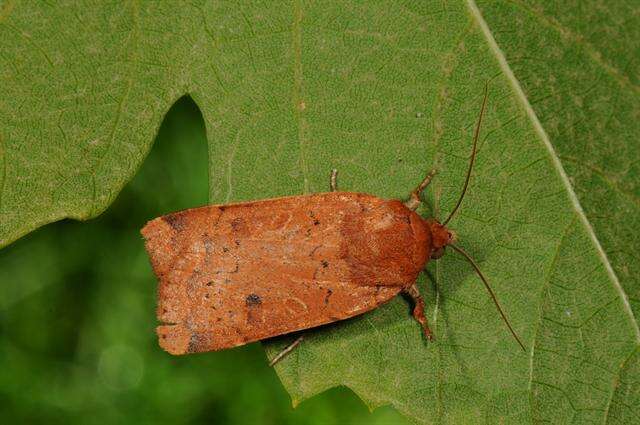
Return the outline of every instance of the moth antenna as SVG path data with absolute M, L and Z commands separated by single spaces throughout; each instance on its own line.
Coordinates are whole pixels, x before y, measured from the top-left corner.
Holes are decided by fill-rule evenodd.
M 520 346 L 522 350 L 526 352 L 526 348 L 510 324 L 498 301 L 496 296 L 493 291 L 489 285 L 487 280 L 479 268 L 476 262 L 472 259 L 470 255 L 461 248 L 453 244 L 449 244 L 450 247 L 466 258 L 475 270 L 485 286 L 491 297 L 504 322 L 513 336 Z
M 488 84 L 485 84 L 484 92 L 484 96 L 481 108 L 475 130 L 474 135 L 473 143 L 472 152 L 468 169 L 462 192 L 454 208 L 451 212 L 447 218 L 442 224 L 445 225 L 450 221 L 455 214 L 459 208 L 462 202 L 466 192 L 470 179 L 476 155 L 477 147 L 477 141 L 478 141 L 481 124 L 484 113 L 488 95 Z

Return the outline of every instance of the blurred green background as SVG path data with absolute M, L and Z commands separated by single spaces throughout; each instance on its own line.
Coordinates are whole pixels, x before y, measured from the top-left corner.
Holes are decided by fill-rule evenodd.
M 254 344 L 227 351 L 172 358 L 158 347 L 155 334 L 155 281 L 138 231 L 148 219 L 170 212 L 207 203 L 207 145 L 204 126 L 199 110 L 190 98 L 183 98 L 174 105 L 165 118 L 151 152 L 133 181 L 124 189 L 115 203 L 99 218 L 85 223 L 66 221 L 46 226 L 0 251 L 0 423 L 93 424 L 125 423 L 234 424 L 403 424 L 408 422 L 389 406 L 370 412 L 349 389 L 335 388 L 302 403 L 295 409 L 273 370 L 268 367 L 261 345 Z

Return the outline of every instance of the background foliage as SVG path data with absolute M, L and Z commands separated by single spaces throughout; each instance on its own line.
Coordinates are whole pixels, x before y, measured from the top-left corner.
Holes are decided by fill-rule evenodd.
M 182 104 L 185 125 L 165 149 L 162 140 L 110 212 L 87 226 L 63 223 L 38 232 L 2 251 L 2 287 L 3 356 L 17 368 L 1 391 L 15 415 L 47 413 L 42 404 L 72 418 L 101 408 L 116 419 L 136 393 L 152 407 L 172 404 L 149 397 L 164 388 L 180 388 L 182 419 L 200 417 L 190 409 L 200 399 L 202 418 L 226 409 L 211 402 L 223 396 L 203 373 L 202 361 L 228 379 L 223 353 L 177 360 L 159 353 L 153 341 L 153 285 L 136 231 L 148 217 L 193 205 L 325 190 L 327 169 L 340 168 L 342 188 L 399 198 L 433 165 L 441 171 L 423 215 L 448 211 L 458 194 L 483 83 L 490 81 L 490 101 L 473 182 L 462 212 L 453 223 L 467 248 L 479 259 L 529 349 L 525 356 L 516 351 L 469 268 L 452 256 L 430 266 L 430 277 L 419 282 L 430 296 L 429 311 L 439 343 L 425 346 L 401 299 L 361 318 L 311 332 L 303 347 L 277 369 L 295 402 L 339 384 L 348 385 L 372 407 L 389 403 L 418 422 L 630 422 L 640 402 L 637 310 L 639 289 L 636 257 L 639 223 L 638 72 L 640 13 L 631 2 L 469 2 L 332 3 L 305 1 L 235 4 L 222 2 L 97 4 L 92 7 L 51 8 L 46 3 L 0 3 L 0 120 L 0 244 L 6 244 L 42 224 L 65 217 L 90 218 L 104 210 L 135 173 L 168 106 L 189 92 L 203 113 L 208 145 L 183 143 L 195 128 L 202 139 L 204 130 L 192 106 Z M 298 413 L 246 409 L 228 414 L 229 421 L 264 414 L 276 421 L 290 420 Z M 341 408 L 318 407 L 341 418 L 307 414 L 304 420 L 353 421 L 361 411 Z M 262 385 L 249 386 L 238 371 L 234 380 L 218 384 L 253 389 L 247 401 L 276 396 Z M 173 367 L 188 370 L 186 384 L 166 387 L 158 383 L 182 377 Z M 20 397 L 29 385 L 40 388 L 41 400 Z M 388 409 L 375 413 L 380 421 L 395 413 Z M 271 345 L 271 353 L 286 341 Z

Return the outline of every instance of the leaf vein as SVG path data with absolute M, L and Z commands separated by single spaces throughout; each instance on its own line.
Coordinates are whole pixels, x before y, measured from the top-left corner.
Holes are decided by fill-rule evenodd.
M 610 410 L 616 390 L 620 383 L 621 374 L 626 367 L 628 363 L 640 350 L 640 346 L 636 346 L 631 352 L 629 356 L 623 361 L 615 374 L 612 381 L 612 385 L 611 394 L 608 400 L 604 411 L 603 424 L 607 424 L 609 416 Z M 636 417 L 640 418 L 640 417 L 635 411 L 625 404 L 621 403 L 623 405 L 628 408 Z
M 539 313 L 540 317 L 536 324 L 533 339 L 531 345 L 531 351 L 529 365 L 529 380 L 528 389 L 531 412 L 532 416 L 534 415 L 533 400 L 533 393 L 532 389 L 534 370 L 534 359 L 537 339 L 544 313 L 544 301 L 546 297 L 545 295 L 548 291 L 551 283 L 551 277 L 558 260 L 561 248 L 565 240 L 576 221 L 575 217 L 564 230 L 561 238 L 560 238 L 555 250 L 548 272 L 539 297 Z
M 544 14 L 540 11 L 533 8 L 517 0 L 510 0 L 510 2 L 537 19 L 541 23 L 547 27 L 557 31 L 564 39 L 583 47 L 584 51 L 592 60 L 606 71 L 617 82 L 622 86 L 631 89 L 637 93 L 640 93 L 640 88 L 631 82 L 629 78 L 612 65 L 603 60 L 600 52 L 581 36 L 575 33 L 557 20 Z
M 107 144 L 104 149 L 104 153 L 99 158 L 91 175 L 93 190 L 93 197 L 91 205 L 90 215 L 93 215 L 97 209 L 97 187 L 96 178 L 102 167 L 105 159 L 108 155 L 112 148 L 115 135 L 121 119 L 123 110 L 129 96 L 133 83 L 134 79 L 132 74 L 135 67 L 131 66 L 128 68 L 127 85 L 123 94 L 118 104 L 116 115 L 108 138 Z M 129 52 L 128 53 L 129 59 L 133 64 L 135 54 L 137 49 L 139 33 L 138 20 L 138 0 L 131 0 L 132 10 L 132 28 L 130 38 L 128 45 Z
M 310 192 L 309 181 L 309 172 L 307 160 L 307 124 L 304 115 L 305 106 L 302 93 L 303 87 L 302 52 L 302 19 L 303 15 L 301 1 L 297 0 L 294 3 L 293 20 L 291 32 L 292 36 L 293 62 L 293 108 L 294 114 L 297 124 L 297 135 L 299 146 L 299 159 L 303 177 L 303 193 L 306 194 Z

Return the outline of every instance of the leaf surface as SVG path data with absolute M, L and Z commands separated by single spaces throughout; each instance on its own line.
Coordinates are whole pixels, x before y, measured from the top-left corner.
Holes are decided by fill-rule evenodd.
M 177 98 L 188 92 L 202 110 L 208 133 L 210 201 L 214 203 L 325 191 L 330 168 L 340 169 L 339 187 L 391 198 L 404 197 L 432 166 L 439 170 L 421 214 L 443 216 L 453 207 L 462 184 L 484 83 L 489 81 L 490 98 L 473 179 L 460 213 L 452 222 L 464 247 L 477 259 L 529 351 L 519 352 L 469 265 L 452 254 L 430 265 L 420 282 L 437 342 L 426 345 L 404 299 L 397 299 L 368 315 L 310 332 L 304 344 L 276 369 L 296 402 L 335 385 L 348 385 L 371 407 L 390 404 L 419 423 L 506 422 L 631 422 L 640 404 L 637 311 L 638 287 L 633 248 L 638 246 L 637 160 L 640 155 L 633 138 L 638 133 L 637 10 L 619 5 L 603 11 L 598 1 L 557 11 L 520 3 L 462 2 L 325 3 L 296 1 L 259 4 L 140 2 L 50 8 L 46 3 L 2 3 L 0 16 L 0 246 L 38 226 L 65 217 L 84 219 L 97 215 L 107 207 L 145 158 L 163 115 Z M 272 356 L 286 341 L 267 345 Z

